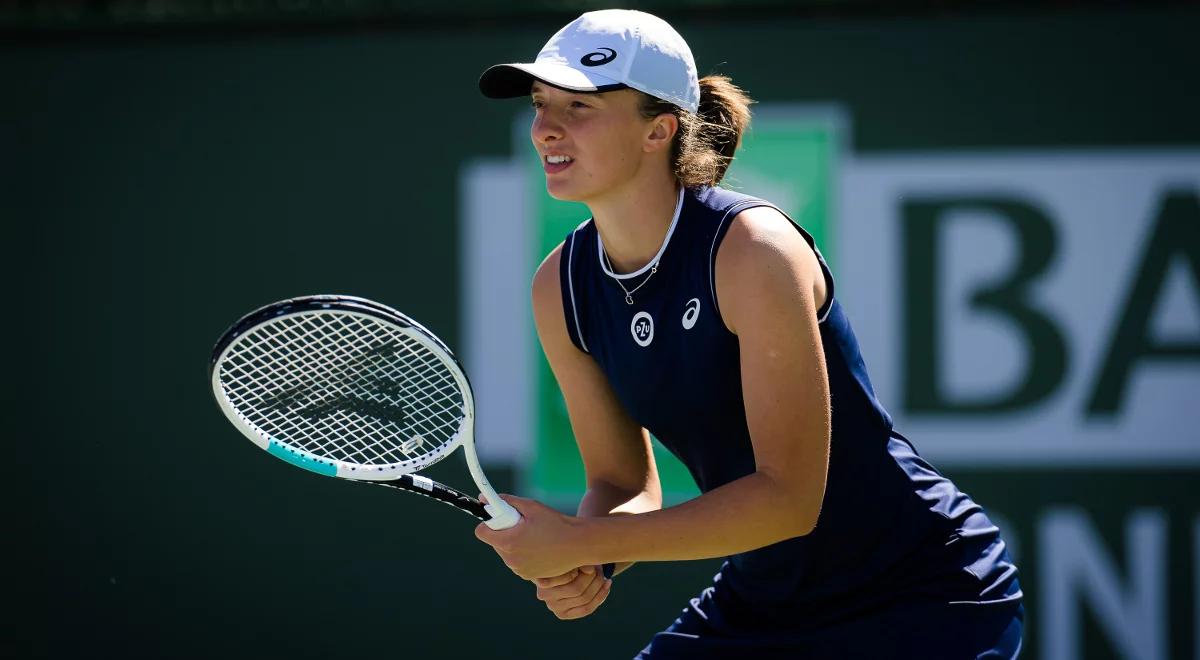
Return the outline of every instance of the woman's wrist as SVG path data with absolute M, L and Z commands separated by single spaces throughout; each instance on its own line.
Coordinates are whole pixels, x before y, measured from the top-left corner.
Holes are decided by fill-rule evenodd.
M 602 565 L 609 562 L 597 546 L 596 540 L 597 536 L 595 529 L 598 522 L 603 521 L 604 517 L 590 517 L 580 516 L 574 518 L 574 531 L 571 542 L 573 555 L 577 557 L 579 566 L 587 566 Z

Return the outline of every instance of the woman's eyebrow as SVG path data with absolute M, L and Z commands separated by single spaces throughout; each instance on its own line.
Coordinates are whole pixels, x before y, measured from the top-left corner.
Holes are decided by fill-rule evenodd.
M 588 93 L 590 92 L 575 92 L 568 90 L 560 90 L 558 90 L 568 95 L 573 99 L 592 100 L 598 100 L 605 101 L 606 92 Z M 546 95 L 551 88 L 540 83 L 533 83 L 530 91 L 530 95 Z

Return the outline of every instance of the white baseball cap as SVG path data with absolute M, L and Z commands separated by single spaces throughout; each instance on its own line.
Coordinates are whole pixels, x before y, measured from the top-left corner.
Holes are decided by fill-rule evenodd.
M 569 91 L 598 92 L 629 87 L 674 104 L 693 113 L 697 112 L 700 94 L 695 63 L 691 52 L 685 41 L 668 23 L 657 17 L 640 11 L 612 9 L 585 13 L 558 31 L 544 46 L 533 63 L 516 63 L 495 65 L 486 70 L 478 82 L 483 95 L 493 98 L 508 98 L 528 96 L 533 78 Z

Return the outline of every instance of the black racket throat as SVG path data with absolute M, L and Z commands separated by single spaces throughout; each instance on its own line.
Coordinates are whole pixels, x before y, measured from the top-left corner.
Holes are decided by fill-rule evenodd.
M 451 506 L 471 515 L 481 521 L 487 520 L 489 516 L 482 502 L 458 490 L 421 476 L 405 474 L 396 479 L 387 481 L 350 480 L 356 482 L 376 485 L 400 490 L 430 498 L 447 505 Z

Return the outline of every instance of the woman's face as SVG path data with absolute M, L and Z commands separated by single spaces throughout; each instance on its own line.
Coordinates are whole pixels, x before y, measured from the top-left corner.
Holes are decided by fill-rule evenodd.
M 531 128 L 532 141 L 541 158 L 549 194 L 558 200 L 585 201 L 620 191 L 622 185 L 636 176 L 642 166 L 647 134 L 651 124 L 638 111 L 639 94 L 627 89 L 603 93 L 573 93 L 534 81 L 531 92 L 536 115 Z

